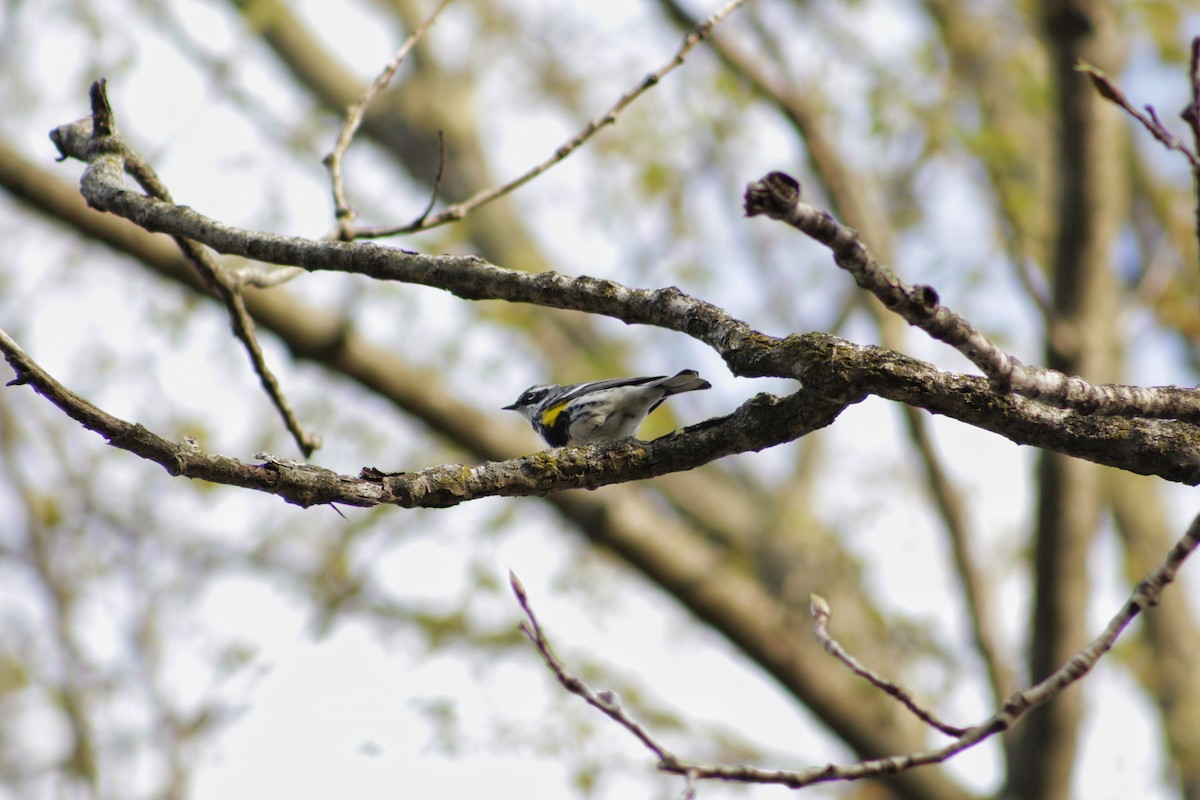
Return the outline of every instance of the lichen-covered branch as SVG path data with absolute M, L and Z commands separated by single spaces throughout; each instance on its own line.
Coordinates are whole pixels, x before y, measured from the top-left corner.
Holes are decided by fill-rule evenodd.
M 298 419 L 277 378 L 269 367 L 257 337 L 255 324 L 246 307 L 243 291 L 244 285 L 270 283 L 277 284 L 297 273 L 280 271 L 270 277 L 244 270 L 240 272 L 225 270 L 204 246 L 186 237 L 174 236 L 176 243 L 208 287 L 226 306 L 234 334 L 243 345 L 264 390 L 276 408 L 300 450 L 307 457 L 321 446 L 321 437 L 305 430 Z M 164 202 L 173 203 L 170 192 L 147 161 L 130 148 L 118 132 L 114 115 L 106 95 L 105 82 L 102 78 L 91 86 L 92 117 L 53 130 L 51 136 L 63 159 L 80 151 L 104 154 L 104 162 L 108 170 L 117 167 L 134 178 L 149 196 Z
M 171 474 L 275 494 L 296 505 L 400 506 L 441 508 L 488 496 L 540 496 L 565 489 L 587 488 L 653 477 L 670 472 L 683 471 L 734 453 L 759 450 L 798 438 L 831 423 L 845 406 L 803 390 L 784 398 L 758 394 L 732 414 L 647 443 L 631 439 L 577 448 L 560 448 L 519 458 L 473 466 L 450 464 L 415 472 L 389 473 L 367 468 L 361 476 L 345 476 L 315 465 L 263 455 L 264 463 L 250 465 L 231 457 L 203 452 L 190 441 L 172 442 L 137 424 L 114 417 L 64 387 L 38 365 L 1 329 L 0 347 L 17 376 L 9 385 L 28 384 L 77 422 L 107 438 L 109 444 L 161 465 Z
M 1093 385 L 1077 376 L 1070 376 L 1055 370 L 1025 364 L 1003 351 L 967 320 L 941 304 L 937 291 L 930 286 L 906 284 L 876 258 L 854 230 L 837 222 L 830 214 L 802 200 L 798 181 L 782 172 L 774 172 L 747 186 L 745 201 L 746 216 L 764 215 L 789 224 L 829 248 L 838 266 L 852 274 L 859 286 L 873 293 L 885 306 L 936 339 L 948 343 L 979 367 L 999 392 L 1011 392 L 1055 406 L 1094 415 L 1139 417 L 1200 422 L 1200 391 L 1172 386 L 1145 387 L 1113 384 Z
M 988 381 L 945 372 L 892 351 L 856 345 L 826 334 L 811 333 L 780 338 L 764 335 L 723 309 L 672 287 L 652 290 L 631 288 L 609 280 L 547 272 L 532 274 L 500 267 L 473 256 L 421 254 L 366 242 L 326 242 L 241 229 L 207 217 L 190 208 L 147 196 L 124 185 L 125 149 L 114 133 L 97 136 L 89 119 L 57 128 L 53 136 L 65 155 L 87 161 L 81 190 L 91 206 L 123 216 L 144 228 L 201 243 L 219 252 L 310 270 L 332 270 L 438 288 L 470 300 L 492 299 L 601 314 L 632 324 L 647 324 L 683 333 L 709 345 L 722 356 L 735 376 L 798 378 L 807 390 L 806 399 L 818 398 L 834 409 L 872 394 L 948 416 L 1010 439 L 1112 466 L 1191 484 L 1200 483 L 1200 437 L 1196 426 L 1169 418 L 1200 419 L 1200 400 L 1189 389 L 1092 386 L 1049 370 L 1025 367 L 1001 351 L 965 321 L 940 305 L 932 288 L 906 286 L 875 261 L 853 232 L 800 200 L 796 186 L 777 173 L 751 187 L 747 210 L 776 215 L 832 243 L 839 263 L 857 268 L 860 282 L 873 286 L 892 306 L 917 319 L 925 319 L 941 338 L 969 344 L 966 349 L 994 368 Z M 1040 375 L 1081 387 L 1085 400 L 1047 404 L 996 391 L 996 373 L 1006 368 L 1010 375 Z M 795 438 L 785 423 L 768 437 L 731 448 L 726 443 L 699 452 L 693 465 L 744 449 L 758 449 Z M 555 488 L 603 484 L 612 476 L 583 478 L 567 472 L 552 480 Z M 499 490 L 482 488 L 474 476 L 449 494 L 466 499 Z M 414 484 L 413 503 L 432 502 L 440 493 Z M 672 470 L 637 467 L 637 459 L 625 458 L 620 462 L 646 476 Z M 1114 393 L 1122 400 L 1117 405 L 1097 400 L 1096 391 Z M 318 502 L 342 502 L 335 492 Z M 1068 405 L 1089 415 L 1062 410 L 1055 405 Z M 1166 419 L 1124 419 L 1119 414 Z M 1022 394 L 1045 397 L 1026 386 Z

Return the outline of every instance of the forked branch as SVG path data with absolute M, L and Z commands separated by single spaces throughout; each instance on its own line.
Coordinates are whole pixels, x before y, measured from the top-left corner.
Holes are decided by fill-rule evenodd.
M 417 42 L 432 26 L 451 0 L 442 0 L 409 36 L 385 67 L 359 99 L 347 109 L 346 118 L 331 152 L 325 157 L 324 162 L 330 174 L 339 238 L 344 241 L 351 241 L 357 236 L 353 224 L 355 213 L 346 198 L 342 165 L 345 154 L 361 124 L 366 110 L 371 101 L 385 88 Z M 425 212 L 413 225 L 419 225 L 429 213 L 428 207 Z M 439 181 L 435 181 L 434 194 L 435 198 Z M 441 174 L 441 165 L 439 165 L 439 179 Z
M 1194 210 L 1194 230 L 1198 245 L 1200 245 L 1200 36 L 1192 39 L 1189 75 L 1192 95 L 1180 115 L 1192 133 L 1193 143 L 1190 147 L 1168 129 L 1160 120 L 1153 106 L 1147 104 L 1143 111 L 1135 107 L 1118 85 L 1100 69 L 1088 63 L 1080 63 L 1076 68 L 1087 75 L 1100 95 L 1122 109 L 1139 123 L 1167 149 L 1181 153 L 1188 160 L 1192 173 L 1195 199 Z
M 174 239 L 209 289 L 220 299 L 227 309 L 234 334 L 242 344 L 263 387 L 304 456 L 309 457 L 321 444 L 320 436 L 304 430 L 277 378 L 269 367 L 257 338 L 256 327 L 246 307 L 243 292 L 245 285 L 275 285 L 300 274 L 300 270 L 291 268 L 263 274 L 258 270 L 228 271 L 200 242 L 175 234 Z M 92 116 L 55 129 L 49 136 L 60 151 L 60 160 L 73 157 L 86 161 L 90 170 L 102 163 L 114 170 L 113 180 L 120 181 L 120 170 L 133 177 L 149 198 L 168 203 L 174 203 L 169 191 L 150 164 L 131 148 L 120 135 L 106 92 L 106 82 L 102 79 L 93 83 L 90 90 Z
M 678 758 L 626 712 L 611 692 L 593 690 L 567 668 L 554 652 L 532 608 L 525 589 L 515 575 L 510 574 L 513 591 L 527 619 L 520 626 L 560 684 L 627 730 L 656 756 L 658 770 L 686 777 L 689 787 L 698 780 L 715 780 L 762 784 L 776 784 L 794 788 L 835 781 L 850 781 L 888 776 L 922 766 L 941 763 L 991 737 L 1012 727 L 1030 710 L 1050 700 L 1090 672 L 1136 616 L 1158 602 L 1159 597 L 1200 542 L 1200 515 L 1197 516 L 1160 565 L 1137 584 L 1129 599 L 1095 639 L 1044 680 L 1012 696 L 994 715 L 973 727 L 963 728 L 934 724 L 940 731 L 957 733 L 955 740 L 941 748 L 841 765 L 825 764 L 798 770 L 770 770 L 742 765 L 698 764 Z M 829 637 L 823 630 L 829 617 L 819 603 L 814 603 L 814 624 L 820 636 Z M 834 652 L 842 663 L 853 663 L 856 673 L 868 672 L 834 642 Z M 896 686 L 872 675 L 872 684 Z M 909 695 L 903 690 L 887 692 L 892 696 Z
M 876 258 L 854 229 L 841 224 L 827 212 L 803 201 L 799 182 L 783 172 L 773 172 L 747 186 L 744 203 L 746 216 L 764 215 L 794 227 L 831 250 L 836 265 L 852 274 L 858 285 L 874 294 L 887 308 L 931 336 L 952 346 L 978 367 L 999 392 L 1010 392 L 1050 405 L 1094 416 L 1114 416 L 1174 419 L 1200 424 L 1200 391 L 1172 386 L 1147 387 L 1112 384 L 1097 385 L 1052 369 L 1024 364 L 1001 349 L 966 319 L 941 304 L 937 291 L 928 285 L 905 283 Z
M 625 93 L 605 112 L 588 122 L 579 132 L 556 148 L 550 156 L 503 184 L 480 191 L 465 200 L 451 205 L 436 214 L 423 214 L 414 222 L 398 226 L 365 227 L 354 229 L 351 238 L 376 238 L 417 232 L 460 220 L 469 213 L 514 191 L 548 170 L 572 154 L 602 129 L 615 123 L 620 114 L 646 92 L 655 86 L 668 74 L 683 64 L 690 52 L 710 35 L 713 28 L 749 0 L 731 0 L 701 22 L 687 35 L 679 48 L 665 64 L 645 77 Z

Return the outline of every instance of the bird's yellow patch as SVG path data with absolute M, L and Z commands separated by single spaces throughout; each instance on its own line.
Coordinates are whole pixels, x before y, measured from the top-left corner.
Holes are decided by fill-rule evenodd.
M 549 408 L 542 412 L 541 419 L 542 425 L 548 428 L 553 426 L 560 413 L 568 406 L 569 402 L 564 402 Z

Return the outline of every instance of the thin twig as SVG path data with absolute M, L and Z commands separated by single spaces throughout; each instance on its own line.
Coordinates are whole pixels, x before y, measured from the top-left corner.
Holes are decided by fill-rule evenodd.
M 409 225 L 418 227 L 422 225 L 434 208 L 439 195 L 444 175 L 446 161 L 445 138 L 443 130 L 438 130 L 439 159 L 438 168 L 427 205 L 414 221 Z
M 1189 75 L 1191 90 L 1190 100 L 1179 116 L 1188 124 L 1193 136 L 1193 145 L 1190 149 L 1181 139 L 1170 132 L 1160 120 L 1153 106 L 1147 105 L 1144 112 L 1134 107 L 1122 90 L 1100 69 L 1085 62 L 1078 65 L 1076 69 L 1088 75 L 1100 95 L 1118 106 L 1135 119 L 1153 136 L 1169 150 L 1179 151 L 1188 161 L 1192 172 L 1195 198 L 1194 213 L 1194 228 L 1198 244 L 1198 258 L 1200 258 L 1200 37 L 1195 37 L 1192 42 Z
M 452 0 L 442 0 L 435 8 L 413 31 L 381 72 L 361 96 L 347 108 L 346 118 L 331 152 L 325 157 L 324 162 L 330 174 L 339 236 L 344 241 L 351 241 L 358 236 L 352 224 L 356 214 L 346 199 L 342 167 L 343 158 L 362 122 L 366 109 L 372 100 L 385 88 L 417 42 L 434 23 Z
M 947 735 L 958 737 L 963 735 L 968 729 L 944 723 L 932 712 L 918 704 L 907 690 L 875 673 L 861 663 L 835 640 L 828 632 L 828 623 L 832 612 L 826 600 L 818 594 L 811 594 L 810 610 L 813 618 L 813 632 L 823 649 L 857 675 L 900 702 L 925 723 Z
M 971 528 L 961 495 L 941 461 L 926 424 L 927 416 L 912 406 L 903 406 L 903 415 L 911 439 L 924 469 L 926 485 L 941 518 L 951 549 L 955 570 L 963 594 L 975 647 L 987 670 L 994 703 L 999 706 L 1015 686 L 1012 671 L 1004 659 L 992 609 L 994 597 L 985 573 L 979 568 L 973 556 Z
M 236 273 L 225 270 L 209 250 L 193 240 L 176 236 L 174 240 L 193 265 L 206 285 L 226 306 L 234 333 L 245 349 L 263 388 L 277 409 L 287 428 L 303 454 L 308 458 L 321 444 L 321 436 L 304 431 L 277 378 L 267 364 L 256 334 L 256 327 L 245 305 L 241 281 Z M 106 93 L 106 82 L 102 79 L 92 84 L 92 145 L 121 158 L 124 172 L 131 176 L 150 197 L 169 203 L 174 203 L 170 193 L 153 168 L 120 137 Z M 300 270 L 279 270 L 272 279 L 260 275 L 256 280 L 283 282 L 298 274 Z
M 509 570 L 510 585 L 528 620 L 518 626 L 536 648 L 561 685 L 569 692 L 578 696 L 629 731 L 663 762 L 676 763 L 676 759 L 664 746 L 659 743 L 639 724 L 626 714 L 615 694 L 609 691 L 593 692 L 583 681 L 569 673 L 554 653 L 529 602 L 525 588 L 515 573 Z
M 459 220 L 479 207 L 506 195 L 540 175 L 569 156 L 601 129 L 616 122 L 619 115 L 644 93 L 659 83 L 666 75 L 682 65 L 690 52 L 701 42 L 708 38 L 715 26 L 749 0 L 731 0 L 695 27 L 686 37 L 674 56 L 658 70 L 646 76 L 634 87 L 621 96 L 611 108 L 591 121 L 573 137 L 562 144 L 546 159 L 504 184 L 480 191 L 463 201 L 452 205 L 432 217 L 421 216 L 417 221 L 401 226 L 387 226 L 359 228 L 354 231 L 354 236 L 360 238 L 377 238 L 421 231 Z
M 1134 107 L 1122 90 L 1099 68 L 1082 61 L 1075 69 L 1089 76 L 1096 89 L 1102 97 L 1117 105 L 1136 120 L 1161 143 L 1168 149 L 1180 152 L 1194 168 L 1200 167 L 1200 157 L 1179 138 L 1170 132 L 1161 122 L 1152 106 L 1146 106 L 1144 112 Z M 1184 111 L 1184 120 L 1188 119 L 1188 110 Z
M 747 783 L 782 785 L 793 788 L 834 781 L 850 781 L 888 776 L 922 766 L 941 763 L 993 736 L 1011 728 L 1029 711 L 1053 698 L 1089 673 L 1135 617 L 1148 607 L 1155 605 L 1167 585 L 1173 582 L 1179 569 L 1200 543 L 1200 518 L 1199 514 L 1158 567 L 1138 583 L 1128 600 L 1100 634 L 1056 671 L 1034 686 L 1011 696 L 992 717 L 971 728 L 960 729 L 955 740 L 938 749 L 863 761 L 844 765 L 828 764 L 797 770 L 768 770 L 742 765 L 703 765 L 681 761 L 670 754 L 645 729 L 629 718 L 609 696 L 594 692 L 567 670 L 554 654 L 529 604 L 524 588 L 510 571 L 510 578 L 514 592 L 528 620 L 520 626 L 564 687 L 604 713 L 632 733 L 659 758 L 658 770 L 686 777 L 689 790 L 698 780 L 717 780 Z M 820 599 L 814 596 L 814 617 L 827 616 L 828 610 Z

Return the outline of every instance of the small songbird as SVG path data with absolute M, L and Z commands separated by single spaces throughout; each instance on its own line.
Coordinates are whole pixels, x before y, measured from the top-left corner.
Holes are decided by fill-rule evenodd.
M 570 385 L 536 385 L 529 388 L 512 404 L 503 408 L 521 413 L 550 447 L 573 446 L 594 442 L 616 440 L 633 436 L 650 413 L 669 396 L 680 393 L 712 388 L 695 370 L 684 370 L 671 377 L 661 376 L 617 378 Z

